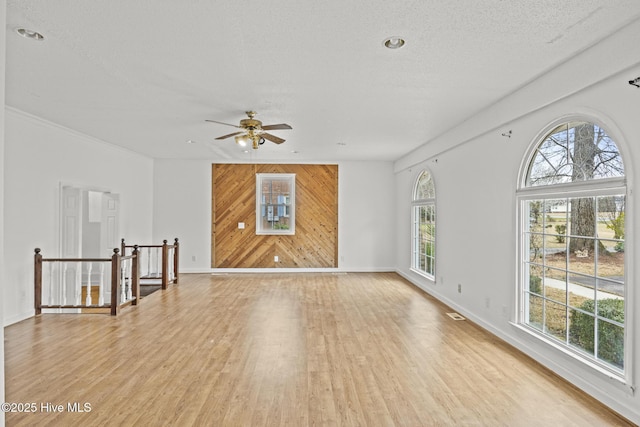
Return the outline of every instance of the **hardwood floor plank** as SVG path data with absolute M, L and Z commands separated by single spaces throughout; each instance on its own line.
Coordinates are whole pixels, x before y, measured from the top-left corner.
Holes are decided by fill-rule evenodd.
M 129 307 L 116 317 L 105 315 L 41 315 L 5 328 L 5 355 L 6 399 L 10 402 L 63 405 L 64 412 L 6 413 L 7 426 L 58 425 L 203 425 L 244 426 L 422 426 L 467 425 L 491 426 L 604 425 L 633 425 L 470 321 L 455 322 L 445 315 L 450 310 L 393 273 L 293 274 L 182 274 L 180 284 L 146 297 L 138 307 Z M 67 403 L 90 403 L 91 412 L 74 413 L 67 411 Z

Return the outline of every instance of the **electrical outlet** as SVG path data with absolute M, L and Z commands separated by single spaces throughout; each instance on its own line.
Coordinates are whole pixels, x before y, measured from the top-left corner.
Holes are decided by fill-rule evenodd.
M 485 308 L 489 309 L 490 307 L 490 305 L 491 301 L 489 297 L 486 297 L 485 300 Z
M 279 258 L 276 254 L 276 256 L 274 256 L 274 262 L 279 262 Z
M 195 262 L 196 262 L 196 257 L 194 254 L 192 257 L 192 261 Z
M 462 293 L 462 285 L 460 284 L 458 284 L 458 293 Z

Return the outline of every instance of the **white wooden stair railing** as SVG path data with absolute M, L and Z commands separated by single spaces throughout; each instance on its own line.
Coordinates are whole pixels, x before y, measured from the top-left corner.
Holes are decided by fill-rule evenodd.
M 35 248 L 34 263 L 34 302 L 36 315 L 41 314 L 43 309 L 49 311 L 53 310 L 59 312 L 83 312 L 82 309 L 95 309 L 100 308 L 109 309 L 111 315 L 116 315 L 121 307 L 128 305 L 137 305 L 139 298 L 139 281 L 138 248 L 134 247 L 130 255 L 122 256 L 119 248 L 115 248 L 111 258 L 43 258 L 40 248 Z M 96 284 L 98 288 L 97 302 L 92 294 L 93 288 Z M 82 298 L 83 289 L 87 290 L 83 303 Z M 110 282 L 110 287 L 104 286 Z M 111 296 L 106 303 L 107 296 Z

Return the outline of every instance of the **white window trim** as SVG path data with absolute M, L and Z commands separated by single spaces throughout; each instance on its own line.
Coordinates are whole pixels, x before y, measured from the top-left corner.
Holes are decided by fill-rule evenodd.
M 417 186 L 420 178 L 425 171 L 430 175 L 434 190 L 435 195 L 437 196 L 437 194 L 434 176 L 430 170 L 422 167 L 415 177 L 411 191 L 411 225 L 410 248 L 410 270 L 419 275 L 434 282 L 436 281 L 437 261 L 438 248 L 437 229 L 437 222 L 438 218 L 436 197 L 423 199 L 414 199 L 415 197 Z M 416 222 L 416 207 L 421 206 L 426 206 L 429 205 L 433 206 L 434 213 L 436 217 L 434 235 L 434 248 L 436 256 L 433 257 L 433 275 L 416 267 L 415 232 L 414 226 Z
M 433 206 L 436 219 L 436 236 L 437 234 L 437 217 L 435 199 L 427 199 L 433 202 L 425 202 L 421 203 L 417 201 L 412 203 L 411 208 L 411 237 L 410 241 L 411 247 L 411 263 L 410 270 L 422 276 L 435 282 L 436 278 L 436 256 L 433 257 L 433 275 L 416 267 L 416 261 L 417 254 L 415 246 L 415 231 L 414 226 L 416 222 L 416 207 L 425 206 Z M 434 237 L 434 248 L 436 255 L 438 252 L 437 246 L 438 242 L 437 237 Z
M 557 348 L 561 348 L 563 352 L 584 363 L 622 382 L 630 385 L 633 381 L 631 373 L 632 369 L 632 354 L 633 340 L 632 323 L 629 323 L 631 294 L 631 286 L 628 286 L 630 264 L 628 260 L 627 240 L 625 238 L 625 322 L 624 326 L 625 334 L 625 345 L 624 349 L 625 365 L 623 373 L 594 358 L 588 356 L 560 341 L 556 341 L 551 335 L 544 334 L 526 323 L 525 308 L 526 303 L 524 284 L 528 283 L 527 272 L 524 267 L 523 256 L 528 249 L 526 242 L 523 237 L 528 219 L 524 205 L 531 200 L 557 198 L 559 194 L 555 192 L 533 192 L 527 191 L 526 194 L 517 194 L 518 212 L 518 236 L 517 240 L 518 254 L 518 281 L 516 325 L 530 334 Z M 626 187 L 612 187 L 601 190 L 595 189 L 588 191 L 581 190 L 561 192 L 562 198 L 574 198 L 620 194 L 625 194 L 629 198 Z M 625 207 L 625 219 L 631 216 L 629 207 Z
M 526 324 L 524 317 L 524 288 L 525 281 L 523 263 L 523 256 L 526 250 L 523 235 L 527 218 L 525 218 L 524 201 L 545 198 L 566 198 L 598 195 L 603 196 L 617 194 L 625 194 L 628 201 L 625 207 L 625 236 L 635 236 L 633 189 L 627 185 L 627 180 L 633 182 L 632 171 L 625 157 L 624 140 L 616 126 L 612 124 L 601 126 L 600 121 L 586 115 L 579 116 L 571 115 L 556 120 L 547 125 L 533 140 L 520 166 L 516 193 L 517 231 L 516 242 L 517 260 L 516 277 L 517 281 L 516 304 L 516 317 L 513 324 L 519 329 L 560 351 L 583 364 L 609 377 L 625 384 L 632 395 L 636 389 L 634 382 L 634 373 L 636 369 L 633 357 L 636 344 L 636 331 L 634 311 L 639 308 L 634 307 L 636 290 L 628 284 L 635 283 L 633 238 L 629 239 L 625 238 L 625 297 L 624 356 L 625 364 L 623 373 L 580 353 L 564 343 L 555 341 L 551 336 L 542 333 Z M 575 119 L 592 122 L 606 129 L 615 142 L 625 165 L 625 177 L 598 179 L 583 182 L 526 187 L 526 179 L 529 165 L 535 155 L 536 149 L 544 137 L 552 130 L 563 122 Z
M 278 173 L 256 173 L 256 235 L 295 235 L 295 188 L 296 174 Z M 269 179 L 291 179 L 290 209 L 289 212 L 289 229 L 280 229 L 266 230 L 261 228 L 262 220 L 262 216 L 261 212 L 262 202 L 261 195 L 262 197 L 262 181 Z

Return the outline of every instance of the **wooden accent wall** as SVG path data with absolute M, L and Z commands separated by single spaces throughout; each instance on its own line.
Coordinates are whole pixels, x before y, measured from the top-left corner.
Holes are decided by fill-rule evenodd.
M 296 164 L 212 164 L 212 267 L 217 268 L 322 268 L 338 266 L 338 165 Z M 295 216 L 295 235 L 256 235 L 256 173 L 296 173 Z M 238 229 L 238 222 L 245 222 L 245 229 Z M 274 262 L 274 256 L 279 256 L 279 262 Z

